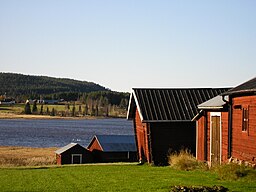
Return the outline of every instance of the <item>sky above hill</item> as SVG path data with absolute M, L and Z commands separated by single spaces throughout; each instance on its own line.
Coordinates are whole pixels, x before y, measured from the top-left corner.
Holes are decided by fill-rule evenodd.
M 116 91 L 130 91 L 132 87 L 210 87 L 235 86 L 251 78 L 255 77 L 256 67 L 256 1 L 252 0 L 192 0 L 160 0 L 156 1 L 146 0 L 46 0 L 39 1 L 30 0 L 0 0 L 0 72 L 11 72 L 34 75 L 43 75 L 55 77 L 62 77 L 95 82 Z

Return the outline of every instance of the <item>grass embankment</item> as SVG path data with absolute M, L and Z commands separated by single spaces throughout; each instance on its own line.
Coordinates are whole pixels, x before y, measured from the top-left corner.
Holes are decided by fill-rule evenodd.
M 51 165 L 55 164 L 56 160 L 54 151 L 58 148 L 34 148 L 24 147 L 0 146 L 0 167 L 5 167 L 26 166 L 30 166 L 47 165 Z
M 31 168 L 4 168 L 0 169 L 0 185 L 1 191 L 98 191 L 169 191 L 171 186 L 177 185 L 192 186 L 197 186 L 201 185 L 208 186 L 219 185 L 227 187 L 231 191 L 256 191 L 256 183 L 253 181 L 249 181 L 241 179 L 234 181 L 223 181 L 218 179 L 217 175 L 212 172 L 198 171 L 181 171 L 172 169 L 169 167 L 156 167 L 144 165 L 143 166 L 135 165 L 86 165 L 84 166 L 75 166 Z
M 256 183 L 254 177 L 242 177 L 235 180 L 221 180 L 217 172 L 208 170 L 201 170 L 185 171 L 179 170 L 169 167 L 158 167 L 146 165 L 129 164 L 97 164 L 76 166 L 72 165 L 68 166 L 59 166 L 53 165 L 55 162 L 55 156 L 54 152 L 57 148 L 38 148 L 16 147 L 0 147 L 0 160 L 1 164 L 0 173 L 0 187 L 1 191 L 98 191 L 170 191 L 171 186 L 211 186 L 216 185 L 225 187 L 232 191 L 256 191 Z

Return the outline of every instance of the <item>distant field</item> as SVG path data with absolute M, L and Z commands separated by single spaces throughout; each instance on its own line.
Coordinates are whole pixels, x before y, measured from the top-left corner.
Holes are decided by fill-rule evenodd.
M 256 182 L 254 181 L 243 180 L 233 181 L 220 181 L 215 174 L 209 171 L 180 171 L 174 170 L 169 167 L 158 167 L 143 165 L 127 165 L 121 164 L 119 165 L 94 165 L 74 166 L 52 167 L 30 168 L 0 168 L 0 187 L 1 191 L 96 191 L 94 192 L 103 191 L 162 191 L 166 192 L 170 190 L 170 186 L 178 185 L 195 186 L 204 185 L 208 186 L 219 185 L 226 187 L 231 191 L 256 191 Z
M 6 167 L 27 166 L 47 165 L 51 165 L 55 164 L 55 155 L 54 151 L 58 148 L 33 148 L 25 147 L 5 146 L 0 146 L 0 167 Z
M 16 104 L 12 105 L 0 105 L 0 118 L 44 118 L 49 117 L 47 118 L 51 118 L 54 116 L 50 116 L 51 113 L 54 108 L 55 114 L 55 116 L 60 117 L 72 117 L 73 106 L 71 103 L 68 110 L 67 105 L 63 104 L 44 104 L 43 107 L 43 115 L 39 115 L 41 110 L 41 104 L 37 104 L 37 113 L 32 115 L 28 115 L 24 114 L 25 104 Z M 85 105 L 75 104 L 75 117 L 84 118 L 94 118 L 97 116 L 92 116 L 88 115 L 84 116 Z M 109 110 L 109 117 L 118 117 L 125 118 L 126 116 L 126 110 L 124 109 L 116 109 L 112 107 L 112 110 Z M 30 106 L 32 111 L 32 103 Z

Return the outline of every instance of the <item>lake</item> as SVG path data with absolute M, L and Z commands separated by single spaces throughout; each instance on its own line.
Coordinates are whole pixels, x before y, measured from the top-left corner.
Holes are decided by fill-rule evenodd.
M 52 120 L 24 119 L 0 119 L 0 146 L 16 146 L 39 147 L 61 147 L 66 145 L 71 142 L 75 142 L 79 143 L 84 146 L 88 145 L 94 135 L 130 135 L 134 134 L 132 122 L 125 119 L 106 119 L 84 120 L 86 119 L 78 120 L 64 120 L 56 119 Z

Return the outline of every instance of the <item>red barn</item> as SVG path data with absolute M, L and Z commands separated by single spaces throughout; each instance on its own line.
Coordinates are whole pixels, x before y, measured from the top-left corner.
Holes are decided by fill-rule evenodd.
M 189 149 L 194 155 L 196 152 L 196 123 L 190 120 L 197 114 L 197 105 L 214 97 L 228 90 L 227 88 L 201 88 L 179 89 L 141 89 L 137 88 L 132 90 L 130 97 L 127 119 L 132 119 L 134 123 L 134 129 L 136 137 L 137 148 L 140 161 L 151 163 L 157 165 L 164 165 L 168 164 L 168 153 L 171 151 L 178 151 L 184 148 Z
M 71 143 L 55 151 L 57 164 L 61 165 L 64 164 L 75 164 L 90 163 L 94 160 L 93 159 L 91 152 L 80 145 L 76 143 Z
M 95 135 L 90 143 L 87 148 L 89 150 L 93 153 L 94 162 L 133 162 L 137 161 L 137 150 L 135 140 L 135 136 L 133 135 Z
M 218 102 L 215 100 L 211 106 L 208 105 L 210 101 L 209 101 L 198 106 L 198 108 L 202 110 L 198 116 L 194 119 L 197 119 L 197 158 L 212 163 L 219 163 L 224 162 L 231 158 L 247 162 L 252 164 L 256 163 L 256 121 L 256 78 L 254 78 L 224 93 L 217 98 Z

